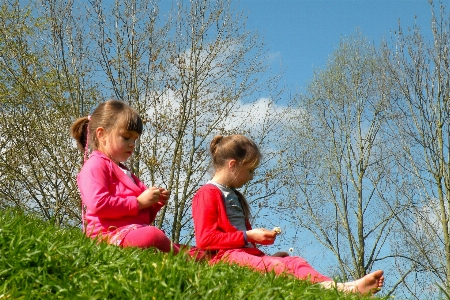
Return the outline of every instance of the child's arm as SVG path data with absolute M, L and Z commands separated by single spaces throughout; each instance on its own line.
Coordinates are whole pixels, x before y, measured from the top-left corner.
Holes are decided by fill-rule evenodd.
M 245 246 L 246 244 L 243 231 L 238 231 L 222 219 L 225 212 L 221 211 L 221 206 L 222 196 L 219 190 L 200 189 L 194 197 L 192 210 L 194 222 L 196 243 L 198 248 L 203 249 L 214 250 L 240 248 Z
M 126 191 L 120 191 L 118 187 L 111 184 L 111 173 L 108 167 L 103 160 L 97 160 L 92 156 L 86 163 L 79 175 L 77 177 L 77 182 L 83 202 L 91 213 L 101 218 L 119 218 L 125 216 L 134 216 L 138 214 L 139 206 L 136 195 Z

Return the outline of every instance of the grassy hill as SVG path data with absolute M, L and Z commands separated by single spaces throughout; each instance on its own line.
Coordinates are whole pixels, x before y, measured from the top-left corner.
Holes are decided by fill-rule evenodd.
M 0 211 L 0 299 L 227 299 L 259 299 L 374 299 L 369 297 L 364 298 L 357 295 L 339 293 L 335 290 L 325 290 L 316 285 L 312 285 L 306 282 L 283 276 L 276 277 L 273 273 L 261 274 L 245 268 L 223 264 L 210 266 L 205 262 L 195 262 L 182 255 L 174 256 L 149 250 L 133 249 L 125 249 L 96 243 L 88 239 L 77 229 L 60 229 L 33 217 L 7 211 Z

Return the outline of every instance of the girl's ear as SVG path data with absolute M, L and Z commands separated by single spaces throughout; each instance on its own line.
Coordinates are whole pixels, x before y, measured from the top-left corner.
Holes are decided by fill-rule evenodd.
M 96 137 L 98 141 L 102 141 L 102 140 L 105 136 L 105 131 L 103 127 L 98 127 L 95 132 L 96 133 Z
M 233 159 L 230 159 L 228 162 L 228 166 L 229 170 L 234 171 L 237 166 L 237 161 Z

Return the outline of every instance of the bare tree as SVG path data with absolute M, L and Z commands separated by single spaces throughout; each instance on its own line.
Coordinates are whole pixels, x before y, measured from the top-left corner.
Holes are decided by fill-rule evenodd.
M 388 74 L 400 96 L 395 109 L 401 117 L 394 125 L 397 133 L 396 144 L 402 152 L 404 157 L 403 167 L 414 187 L 415 193 L 411 195 L 414 207 L 409 210 L 407 215 L 403 214 L 398 217 L 403 230 L 395 250 L 408 258 L 415 271 L 414 276 L 405 277 L 404 285 L 419 298 L 419 294 L 437 292 L 438 284 L 449 297 L 450 275 L 450 242 L 449 231 L 450 209 L 449 205 L 450 193 L 450 162 L 449 157 L 450 135 L 450 60 L 449 56 L 450 40 L 450 29 L 449 16 L 442 3 L 438 9 L 430 0 L 432 17 L 431 26 L 431 35 L 424 34 L 416 24 L 405 33 L 400 26 L 391 49 L 385 46 L 385 54 L 390 66 Z
M 255 116 L 251 110 L 244 111 L 243 106 L 256 97 L 256 92 L 268 87 L 272 79 L 264 81 L 258 79 L 268 67 L 264 60 L 266 48 L 258 36 L 245 29 L 242 16 L 233 10 L 231 1 L 203 1 L 179 2 L 173 21 L 173 37 L 166 50 L 169 56 L 163 67 L 166 75 L 165 90 L 144 94 L 151 99 L 151 104 L 147 109 L 149 134 L 142 138 L 142 150 L 151 155 L 143 159 L 151 179 L 164 185 L 172 190 L 171 205 L 164 207 L 157 224 L 170 230 L 175 241 L 179 241 L 183 229 L 191 228 L 191 216 L 190 209 L 192 196 L 196 189 L 208 179 L 209 163 L 209 143 L 215 134 L 244 133 L 249 132 L 248 119 L 259 119 L 263 123 L 264 115 Z M 272 102 L 278 98 L 276 90 L 272 96 Z M 276 118 L 272 118 L 269 122 L 274 123 Z
M 172 233 L 172 238 L 178 242 L 183 228 L 190 226 L 190 201 L 194 192 L 205 179 L 208 168 L 208 157 L 207 145 L 214 132 L 227 133 L 224 126 L 219 126 L 233 111 L 238 109 L 239 100 L 253 93 L 258 87 L 256 75 L 264 70 L 262 45 L 256 36 L 245 31 L 240 18 L 231 12 L 231 1 L 192 1 L 188 4 L 181 0 L 164 21 L 160 19 L 159 9 L 153 1 L 131 1 L 124 3 L 117 1 L 109 6 L 100 1 L 92 1 L 89 9 L 94 25 L 92 37 L 99 53 L 93 56 L 95 63 L 106 75 L 105 89 L 111 88 L 117 98 L 123 99 L 139 110 L 146 120 L 146 132 L 141 138 L 132 161 L 132 169 L 150 184 L 163 185 L 172 191 L 171 204 L 163 209 L 156 224 Z M 245 122 L 241 120 L 234 129 Z
M 298 114 L 287 123 L 295 142 L 290 141 L 290 156 L 292 186 L 289 206 L 295 214 L 293 224 L 309 231 L 337 260 L 337 268 L 332 272 L 346 280 L 350 277 L 358 279 L 374 268 L 380 266 L 382 261 L 390 259 L 387 245 L 394 223 L 396 214 L 402 211 L 404 198 L 391 191 L 394 182 L 399 176 L 391 140 L 387 131 L 388 125 L 396 117 L 391 112 L 391 88 L 388 81 L 377 49 L 358 33 L 353 36 L 341 39 L 339 47 L 331 56 L 325 69 L 317 71 L 305 95 L 297 95 L 295 102 Z

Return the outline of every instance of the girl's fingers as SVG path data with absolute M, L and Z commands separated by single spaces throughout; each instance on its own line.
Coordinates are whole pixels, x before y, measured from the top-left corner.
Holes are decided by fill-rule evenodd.
M 167 200 L 170 196 L 170 191 L 166 190 L 165 190 L 161 192 L 161 195 L 167 198 Z
M 151 187 L 150 189 L 151 189 L 154 195 L 160 195 L 161 192 L 159 188 L 155 187 Z

